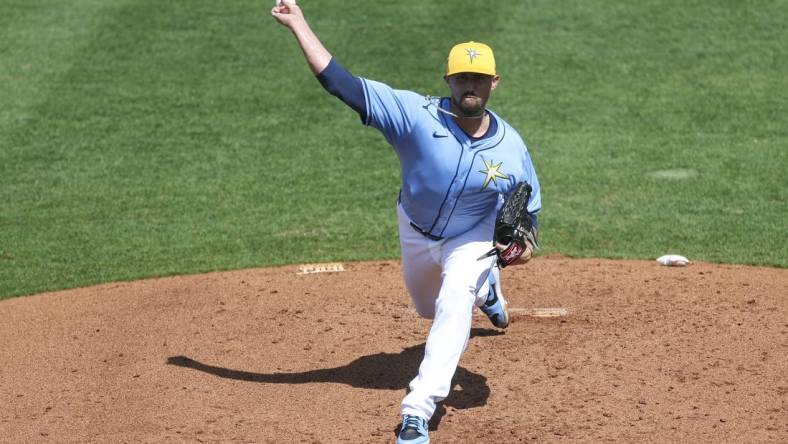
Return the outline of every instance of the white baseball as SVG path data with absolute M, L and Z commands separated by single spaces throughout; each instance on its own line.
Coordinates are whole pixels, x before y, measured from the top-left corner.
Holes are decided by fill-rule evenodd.
M 277 6 L 282 6 L 285 1 L 285 0 L 277 0 L 276 5 Z M 287 3 L 294 4 L 294 5 L 296 4 L 296 0 L 286 0 L 286 4 Z

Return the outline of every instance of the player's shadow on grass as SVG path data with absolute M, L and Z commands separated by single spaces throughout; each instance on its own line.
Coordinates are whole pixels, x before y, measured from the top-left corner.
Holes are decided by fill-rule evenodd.
M 259 373 L 232 369 L 206 364 L 184 356 L 173 356 L 168 358 L 167 364 L 193 369 L 224 378 L 251 382 L 281 384 L 298 384 L 319 382 L 343 383 L 353 387 L 391 390 L 404 389 L 416 374 L 424 354 L 424 344 L 407 348 L 399 353 L 378 353 L 360 357 L 344 366 L 291 373 Z M 430 429 L 435 430 L 446 411 L 446 406 L 463 409 L 485 405 L 490 393 L 485 377 L 459 366 L 454 376 L 451 393 L 438 407 L 430 422 Z M 494 336 L 502 333 L 494 330 L 473 328 L 470 336 Z

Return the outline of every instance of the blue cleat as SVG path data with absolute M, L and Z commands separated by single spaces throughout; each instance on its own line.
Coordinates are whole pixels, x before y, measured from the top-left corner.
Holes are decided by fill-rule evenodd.
M 429 444 L 429 438 L 427 424 L 427 420 L 418 416 L 412 415 L 403 415 L 403 420 L 401 429 L 397 440 L 397 444 Z
M 489 287 L 489 292 L 487 300 L 480 308 L 487 316 L 495 327 L 505 329 L 509 324 L 509 316 L 506 301 L 501 290 L 500 279 L 500 270 L 497 266 L 493 266 L 488 277 Z

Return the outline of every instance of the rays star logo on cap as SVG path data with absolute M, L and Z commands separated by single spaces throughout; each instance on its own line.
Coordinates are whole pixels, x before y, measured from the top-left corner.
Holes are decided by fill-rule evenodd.
M 485 175 L 485 177 L 481 190 L 485 190 L 491 181 L 497 186 L 497 178 L 506 179 L 509 177 L 500 170 L 503 162 L 497 163 L 499 164 L 494 164 L 492 160 L 488 161 L 482 158 L 482 160 L 485 166 L 485 169 L 477 171 Z
M 466 48 L 466 54 L 467 54 L 469 58 L 469 62 L 472 64 L 475 58 L 479 56 L 481 54 L 474 48 Z

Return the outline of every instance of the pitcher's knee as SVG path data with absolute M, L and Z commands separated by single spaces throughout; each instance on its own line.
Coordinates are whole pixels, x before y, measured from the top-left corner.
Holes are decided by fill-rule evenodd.
M 414 299 L 413 301 L 414 309 L 419 316 L 426 319 L 434 319 L 435 315 L 435 302 L 429 303 L 417 303 Z
M 417 306 L 416 309 L 416 313 L 421 317 L 430 320 L 434 319 L 435 315 L 435 310 L 433 309 L 424 309 L 420 310 Z
M 474 285 L 460 285 L 445 285 L 441 288 L 436 305 L 441 305 L 442 301 L 447 301 L 449 305 L 458 305 L 463 306 L 467 304 L 471 304 L 475 301 L 478 290 Z

